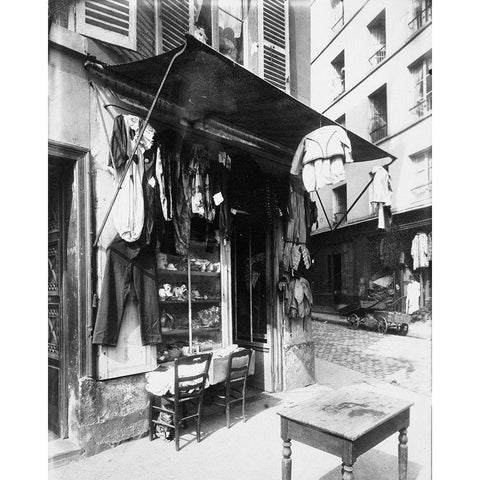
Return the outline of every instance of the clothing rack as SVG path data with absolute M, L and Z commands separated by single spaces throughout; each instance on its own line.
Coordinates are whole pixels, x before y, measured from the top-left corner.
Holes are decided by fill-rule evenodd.
M 113 197 L 102 222 L 93 246 L 97 246 L 101 235 L 105 227 L 107 221 L 111 213 L 114 204 L 133 161 L 133 158 L 136 152 L 157 102 L 164 84 L 174 62 L 186 49 L 186 42 L 180 51 L 178 51 L 172 58 L 170 62 L 150 108 L 146 117 L 140 129 L 133 149 L 127 162 L 123 173 Z

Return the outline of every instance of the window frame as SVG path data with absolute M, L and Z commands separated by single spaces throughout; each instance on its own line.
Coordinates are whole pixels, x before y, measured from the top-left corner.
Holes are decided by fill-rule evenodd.
M 422 117 L 426 114 L 432 111 L 433 90 L 432 63 L 432 55 L 429 51 L 408 67 L 413 81 L 412 90 L 413 88 L 414 105 L 409 110 L 417 117 Z M 419 99 L 417 96 L 417 87 L 420 86 L 423 93 Z M 415 75 L 419 70 L 421 75 L 419 80 L 415 80 Z M 428 88 L 430 83 L 430 90 Z
M 341 50 L 336 57 L 330 62 L 333 72 L 333 80 L 334 98 L 338 97 L 345 93 L 346 87 L 345 50 Z M 343 58 L 343 63 L 341 62 Z
M 348 223 L 348 217 L 346 214 L 348 210 L 348 201 L 347 184 L 348 183 L 344 182 L 332 188 L 332 217 L 333 225 L 336 225 L 342 219 L 345 214 L 345 217 L 342 222 L 342 226 Z M 345 209 L 341 209 L 342 206 Z
M 388 99 L 387 84 L 385 84 L 368 96 L 370 113 L 369 116 L 369 133 L 372 143 L 375 143 L 388 136 Z M 380 101 L 376 104 L 377 97 L 384 91 L 385 92 L 384 97 L 385 99 L 383 108 L 379 108 Z M 379 118 L 381 125 L 374 128 L 375 118 Z M 376 134 L 374 133 L 379 132 L 378 139 Z M 380 111 L 384 109 L 384 112 Z
M 414 200 L 415 203 L 424 201 L 431 198 L 432 188 L 432 148 L 431 146 L 413 154 L 409 155 L 410 161 L 411 180 L 410 189 L 411 194 L 415 197 Z M 426 182 L 421 179 L 421 174 L 426 171 Z M 421 189 L 426 189 L 427 193 L 415 193 L 415 191 Z M 415 166 L 415 161 L 423 165 L 423 168 L 419 168 L 419 166 Z

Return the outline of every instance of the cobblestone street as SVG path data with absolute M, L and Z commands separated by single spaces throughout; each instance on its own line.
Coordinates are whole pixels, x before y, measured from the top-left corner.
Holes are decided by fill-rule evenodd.
M 409 337 L 405 337 L 389 333 L 384 335 L 376 332 L 361 329 L 353 330 L 346 325 L 341 325 L 317 321 L 313 321 L 313 331 L 315 346 L 315 355 L 323 360 L 357 371 L 375 379 L 390 383 L 419 394 L 429 396 L 431 392 L 431 344 L 430 340 Z

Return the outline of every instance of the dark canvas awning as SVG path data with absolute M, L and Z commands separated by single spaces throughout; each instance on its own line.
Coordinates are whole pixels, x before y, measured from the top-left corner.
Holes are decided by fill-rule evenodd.
M 336 124 L 336 123 L 302 103 L 191 36 L 187 34 L 185 51 L 175 60 L 163 87 L 160 98 L 179 107 L 185 115 L 188 122 L 213 120 L 255 135 L 292 150 L 296 148 L 303 136 L 321 126 Z M 152 94 L 156 92 L 165 74 L 171 59 L 183 47 L 180 47 L 164 54 L 143 60 L 111 66 L 105 66 L 104 69 L 134 82 Z M 353 161 L 368 161 L 393 156 L 355 134 L 347 130 L 352 146 Z

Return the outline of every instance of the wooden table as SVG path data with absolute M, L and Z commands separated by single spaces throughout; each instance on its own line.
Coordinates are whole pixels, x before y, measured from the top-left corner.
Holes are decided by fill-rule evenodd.
M 287 407 L 278 413 L 281 418 L 281 437 L 283 441 L 282 480 L 291 480 L 291 441 L 295 440 L 342 458 L 342 480 L 353 480 L 353 466 L 357 458 L 396 432 L 399 432 L 398 458 L 399 464 L 399 480 L 406 480 L 408 455 L 407 440 L 411 402 L 382 395 L 350 387 L 330 392 L 323 393 L 314 399 L 301 402 Z

